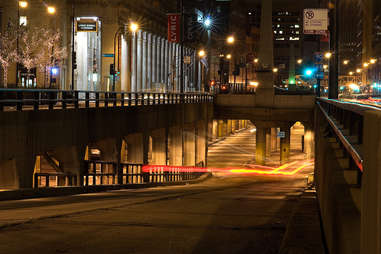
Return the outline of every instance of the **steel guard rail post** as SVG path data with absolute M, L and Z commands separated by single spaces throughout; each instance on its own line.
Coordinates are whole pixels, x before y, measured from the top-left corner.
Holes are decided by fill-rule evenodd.
M 116 107 L 136 106 L 147 105 L 175 104 L 186 103 L 209 103 L 213 101 L 213 95 L 208 93 L 158 93 L 146 92 L 142 93 L 122 92 L 88 91 L 82 91 L 78 90 L 72 91 L 45 89 L 14 89 L 0 88 L 0 111 L 10 110 L 14 111 L 31 110 L 37 111 L 42 110 L 63 109 L 72 108 L 76 109 L 81 108 Z

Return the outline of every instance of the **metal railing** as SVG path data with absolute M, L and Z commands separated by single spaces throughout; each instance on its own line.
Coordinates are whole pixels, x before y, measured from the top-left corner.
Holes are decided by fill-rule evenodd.
M 120 107 L 140 106 L 147 105 L 202 103 L 213 102 L 213 95 L 206 93 L 164 93 L 144 92 L 140 93 L 122 92 L 85 91 L 70 91 L 46 89 L 3 89 L 0 89 L 0 111 L 11 110 L 21 111 L 24 110 L 49 110 L 58 109 L 77 108 Z
M 228 83 L 230 84 L 226 84 L 216 85 L 211 88 L 211 92 L 215 94 L 255 94 L 255 87 L 248 85 L 242 84 L 238 84 Z
M 55 187 L 75 186 L 77 182 L 77 176 L 72 174 L 66 173 L 35 173 L 34 176 L 34 188 Z
M 318 107 L 328 122 L 335 135 L 345 149 L 347 153 L 360 171 L 363 172 L 363 157 L 361 153 L 361 145 L 363 142 L 363 115 L 365 111 L 370 109 L 369 107 L 352 103 L 343 102 L 336 100 L 332 100 L 320 98 L 316 102 Z M 375 109 L 373 106 L 371 109 Z

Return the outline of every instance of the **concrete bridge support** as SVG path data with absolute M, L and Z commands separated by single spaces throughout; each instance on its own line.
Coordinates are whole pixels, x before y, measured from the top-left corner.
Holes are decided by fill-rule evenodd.
M 279 144 L 277 136 L 277 128 L 271 128 L 271 152 L 276 152 L 278 149 L 278 144 Z
M 195 128 L 193 127 L 188 127 L 184 129 L 184 161 L 183 165 L 186 166 L 195 166 L 196 162 L 196 153 L 195 155 L 196 149 L 196 143 Z
M 281 164 L 286 163 L 289 161 L 290 155 L 290 125 L 283 125 L 282 127 L 281 125 L 280 131 L 285 133 L 285 137 L 280 139 L 280 160 Z
M 262 165 L 266 164 L 265 163 L 266 157 L 266 130 L 267 128 L 256 126 L 256 163 Z
M 125 139 L 127 146 L 127 162 L 129 163 L 148 164 L 148 135 L 141 133 L 135 133 L 127 136 Z
M 161 130 L 156 130 L 152 132 L 151 131 L 152 143 L 152 159 L 151 164 L 156 165 L 167 165 L 167 153 L 168 155 L 167 146 L 167 134 L 165 129 L 159 129 Z
M 315 149 L 314 134 L 313 127 L 307 124 L 305 124 L 304 127 L 305 128 L 304 135 L 304 145 L 306 156 L 307 159 L 311 159 L 314 158 Z
M 169 129 L 169 139 L 168 144 L 169 148 L 169 165 L 177 166 L 181 166 L 183 163 L 183 132 L 181 127 L 176 126 Z
M 208 143 L 207 136 L 206 123 L 202 121 L 197 124 L 196 135 L 196 164 L 206 166 L 207 160 L 207 141 Z
M 83 184 L 83 177 L 86 171 L 84 162 L 86 154 L 86 150 L 87 150 L 85 145 L 81 146 L 74 146 L 66 147 L 66 146 L 55 149 L 52 154 L 60 163 L 60 167 L 65 173 L 69 173 L 73 174 L 77 176 L 77 183 L 72 184 L 80 186 Z
M 33 188 L 33 176 L 35 164 L 35 155 L 25 152 L 18 157 L 13 159 L 0 162 L 0 189 L 8 189 L 29 188 Z
M 267 128 L 265 129 L 266 141 L 266 157 L 270 157 L 271 155 L 271 128 Z

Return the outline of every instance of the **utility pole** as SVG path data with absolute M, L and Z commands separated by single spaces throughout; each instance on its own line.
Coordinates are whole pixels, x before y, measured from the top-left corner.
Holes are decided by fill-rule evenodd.
M 330 44 L 333 55 L 330 59 L 329 74 L 329 90 L 328 99 L 338 99 L 338 83 L 339 61 L 339 35 L 340 31 L 339 20 L 339 6 L 340 2 L 339 0 L 335 0 L 334 9 L 330 11 L 330 24 L 332 24 L 330 28 Z

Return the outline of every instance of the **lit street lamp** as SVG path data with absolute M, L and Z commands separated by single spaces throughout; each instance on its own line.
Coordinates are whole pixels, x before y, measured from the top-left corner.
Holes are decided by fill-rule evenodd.
M 47 12 L 52 15 L 56 13 L 56 8 L 53 6 L 48 6 L 47 8 Z
M 230 54 L 226 55 L 227 60 L 228 59 L 231 59 L 233 57 L 231 56 L 233 55 Z
M 298 64 L 302 64 L 303 60 L 302 59 L 298 59 L 297 62 Z
M 233 44 L 235 42 L 235 38 L 233 36 L 229 36 L 227 39 L 227 43 L 229 44 Z
M 206 53 L 204 50 L 200 50 L 198 53 L 199 57 L 201 58 L 205 57 Z
M 324 56 L 326 59 L 330 59 L 332 57 L 332 53 L 330 52 L 326 52 L 324 55 Z

